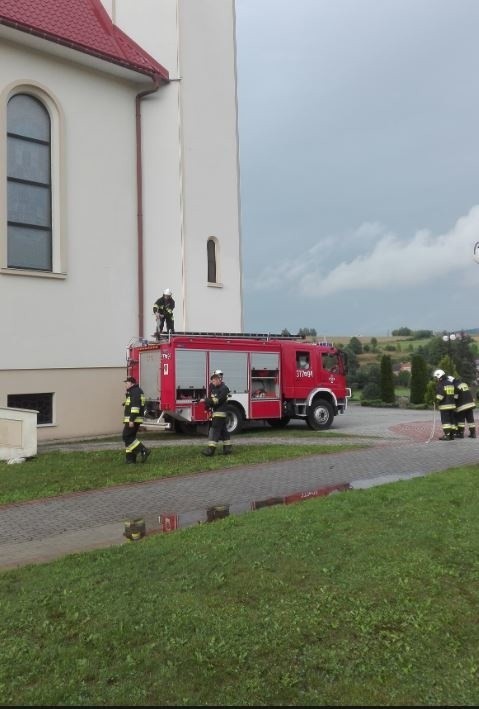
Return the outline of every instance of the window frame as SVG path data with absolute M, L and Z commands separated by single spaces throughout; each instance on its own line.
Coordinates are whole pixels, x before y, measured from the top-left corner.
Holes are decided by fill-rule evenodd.
M 7 407 L 36 411 L 38 412 L 37 421 L 37 427 L 55 426 L 55 396 L 54 392 L 43 392 L 39 393 L 7 394 Z M 51 420 L 41 420 L 44 412 L 46 410 Z M 34 406 L 29 406 L 30 402 Z M 39 399 L 43 398 L 43 402 Z
M 64 222 L 63 195 L 64 191 L 62 187 L 61 176 L 64 172 L 62 166 L 63 156 L 62 141 L 64 118 L 59 102 L 53 95 L 42 86 L 32 83 L 27 84 L 18 82 L 10 85 L 0 95 L 0 150 L 5 156 L 5 160 L 0 163 L 0 178 L 2 186 L 0 190 L 0 214 L 4 215 L 0 222 L 0 275 L 16 275 L 49 278 L 65 278 L 67 274 L 67 267 Z M 21 94 L 29 96 L 38 101 L 46 111 L 50 120 L 50 207 L 51 235 L 50 239 L 51 253 L 51 269 L 47 270 L 35 268 L 8 266 L 7 181 L 7 163 L 6 159 L 8 142 L 7 127 L 7 120 L 8 102 L 15 96 Z
M 217 287 L 223 287 L 220 281 L 219 254 L 219 242 L 217 238 L 213 236 L 209 236 L 207 239 L 206 249 L 207 263 L 207 282 L 208 286 Z M 214 263 L 213 265 L 215 273 L 214 274 L 215 280 L 210 280 L 210 263 L 211 259 L 210 252 L 212 249 L 213 246 L 213 257 Z
M 52 208 L 51 139 L 51 121 L 49 113 L 44 103 L 36 97 L 29 94 L 17 92 L 10 97 L 7 104 L 7 259 L 7 268 L 18 268 L 52 272 Z M 13 103 L 20 98 L 28 100 L 30 105 L 35 104 L 42 122 L 42 129 L 45 133 L 45 137 L 28 135 L 26 131 L 18 132 L 19 125 L 13 126 L 13 130 L 9 130 L 9 114 L 11 105 L 13 111 Z M 32 238 L 35 233 L 43 238 L 43 259 L 36 259 L 32 265 L 26 265 L 25 253 L 29 249 L 23 249 L 17 264 L 10 254 L 10 249 L 17 243 L 10 233 L 11 228 L 28 231 Z M 39 220 L 43 223 L 36 223 L 33 215 L 35 204 L 29 204 L 29 221 L 21 215 L 9 219 L 10 203 L 10 193 L 21 192 L 25 189 L 38 195 L 42 207 Z M 25 173 L 20 169 L 21 175 L 15 174 L 15 169 L 9 170 L 9 156 L 11 151 L 16 153 L 15 144 L 22 157 L 33 158 L 35 146 L 44 149 L 43 162 L 44 174 L 42 179 L 35 175 L 31 169 Z

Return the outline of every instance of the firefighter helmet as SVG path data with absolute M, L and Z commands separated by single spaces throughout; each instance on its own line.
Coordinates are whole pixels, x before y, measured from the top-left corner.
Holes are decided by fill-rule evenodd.
M 172 293 L 171 289 L 167 288 L 163 291 L 163 295 L 167 296 L 171 296 L 172 294 Z
M 434 370 L 433 377 L 438 380 L 442 378 L 445 374 L 444 370 L 440 369 Z
M 222 377 L 223 375 L 223 371 L 219 369 L 216 369 L 214 372 L 214 374 L 219 376 Z

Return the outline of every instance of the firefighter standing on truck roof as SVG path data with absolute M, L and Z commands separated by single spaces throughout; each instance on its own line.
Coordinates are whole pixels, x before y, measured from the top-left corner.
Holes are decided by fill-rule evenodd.
M 166 321 L 166 332 L 174 333 L 174 317 L 173 313 L 175 306 L 175 302 L 172 296 L 172 291 L 167 287 L 163 292 L 162 296 L 156 300 L 153 306 L 153 312 L 157 320 L 157 330 L 154 336 L 158 336 L 163 330 L 164 325 Z
M 138 440 L 137 435 L 138 430 L 143 419 L 145 404 L 145 396 L 143 391 L 137 383 L 135 377 L 129 377 L 124 381 L 127 385 L 126 398 L 124 402 L 124 425 L 122 437 L 125 445 L 125 453 L 126 463 L 135 465 L 137 456 L 139 453 L 142 464 L 146 461 L 151 451 L 145 447 L 143 443 Z
M 232 447 L 230 439 L 230 435 L 227 429 L 227 412 L 226 403 L 230 395 L 230 391 L 226 384 L 222 381 L 222 372 L 216 370 L 211 376 L 211 382 L 208 397 L 205 398 L 205 406 L 212 410 L 212 414 L 209 435 L 209 440 L 207 448 L 201 452 L 204 456 L 214 456 L 219 441 L 223 440 L 223 453 L 226 455 L 232 453 Z
M 468 384 L 457 377 L 448 376 L 448 380 L 454 385 L 456 402 L 455 421 L 457 428 L 455 435 L 456 438 L 464 438 L 465 428 L 467 421 L 469 432 L 469 437 L 476 438 L 476 430 L 473 410 L 476 406 L 473 396 Z
M 456 403 L 454 383 L 450 382 L 444 370 L 438 369 L 434 371 L 433 377 L 436 381 L 436 402 L 440 414 L 443 431 L 443 436 L 438 440 L 454 440 L 456 428 L 455 417 Z

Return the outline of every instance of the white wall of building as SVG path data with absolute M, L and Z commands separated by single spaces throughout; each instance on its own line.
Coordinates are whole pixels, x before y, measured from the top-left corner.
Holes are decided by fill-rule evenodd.
M 38 428 L 39 440 L 115 432 L 120 427 L 126 347 L 131 339 L 153 333 L 152 304 L 166 286 L 174 290 L 176 330 L 242 331 L 242 320 L 238 142 L 236 100 L 234 0 L 102 0 L 113 21 L 170 71 L 171 82 L 142 100 L 143 221 L 144 231 L 144 333 L 138 333 L 138 261 L 136 131 L 135 98 L 140 89 L 152 86 L 147 78 L 17 31 L 0 32 L 0 216 L 0 249 L 6 250 L 6 104 L 15 86 L 32 87 L 50 97 L 60 140 L 53 148 L 57 155 L 61 185 L 58 209 L 63 245 L 62 266 L 57 274 L 12 273 L 12 269 L 0 269 L 0 406 L 6 406 L 8 394 L 53 393 L 54 423 Z M 207 285 L 206 241 L 210 235 L 218 240 L 218 286 Z
M 59 109 L 61 128 L 61 172 L 63 187 L 61 204 L 63 239 L 67 253 L 65 277 L 60 277 L 13 274 L 4 270 L 0 273 L 0 321 L 3 341 L 9 345 L 0 347 L 0 369 L 27 369 L 117 366 L 124 363 L 126 337 L 135 335 L 137 330 L 137 309 L 136 174 L 134 88 L 125 82 L 2 41 L 0 45 L 0 118 L 2 211 L 5 215 L 6 185 L 6 102 L 17 85 L 40 87 L 51 97 Z M 6 224 L 2 219 L 0 236 L 4 249 L 6 241 Z
M 145 259 L 145 293 L 144 306 L 146 330 L 153 325 L 152 304 L 166 286 L 172 288 L 176 302 L 175 319 L 176 330 L 242 331 L 241 256 L 239 208 L 239 173 L 236 91 L 235 24 L 234 0 L 140 0 L 105 0 L 104 4 L 114 21 L 169 71 L 171 83 L 142 102 L 143 135 Z M 207 285 L 206 241 L 210 235 L 218 240 L 218 287 Z

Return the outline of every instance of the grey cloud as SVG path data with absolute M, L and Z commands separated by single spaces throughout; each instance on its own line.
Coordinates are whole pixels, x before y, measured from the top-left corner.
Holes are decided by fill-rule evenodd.
M 321 264 L 321 253 L 330 252 L 334 241 L 330 238 L 319 242 L 292 261 L 281 261 L 275 266 L 271 264 L 260 272 L 255 287 L 258 291 L 288 287 L 295 288 L 305 297 L 329 296 L 339 292 L 365 290 L 379 290 L 390 287 L 420 285 L 469 268 L 472 255 L 472 247 L 479 232 L 479 206 L 474 206 L 466 216 L 460 218 L 449 232 L 438 236 L 424 229 L 418 231 L 408 240 L 400 239 L 384 229 L 381 233 L 379 224 L 364 224 L 359 226 L 353 236 L 360 244 L 361 254 L 344 260 L 327 270 Z M 377 240 L 368 246 L 365 236 L 370 236 Z M 341 252 L 345 250 L 343 242 Z M 336 244 L 342 243 L 337 239 Z

